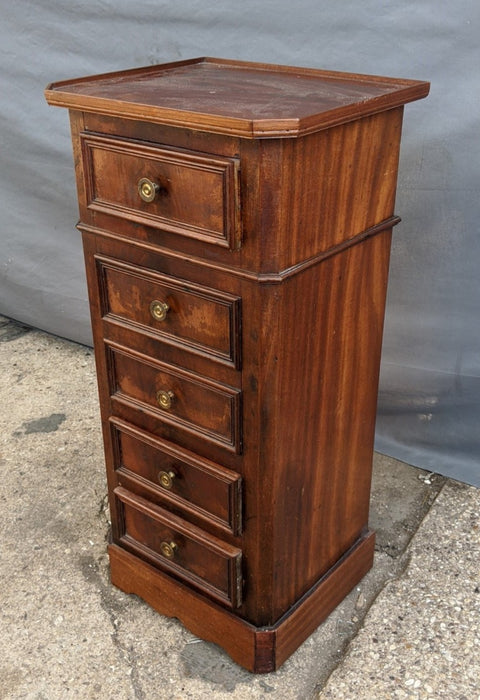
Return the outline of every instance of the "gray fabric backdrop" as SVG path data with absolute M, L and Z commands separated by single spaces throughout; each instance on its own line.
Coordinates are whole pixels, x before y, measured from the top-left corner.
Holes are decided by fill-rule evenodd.
M 479 445 L 480 425 L 480 288 L 477 280 L 480 263 L 479 215 L 480 165 L 480 3 L 476 0 L 298 0 L 294 3 L 283 0 L 174 0 L 79 0 L 75 3 L 56 0 L 0 0 L 0 113 L 1 125 L 0 174 L 1 238 L 0 261 L 0 312 L 26 323 L 87 344 L 91 341 L 80 238 L 74 227 L 77 215 L 67 111 L 47 107 L 42 90 L 49 81 L 197 56 L 208 55 L 431 80 L 431 97 L 406 107 L 396 211 L 404 220 L 395 230 L 385 332 L 377 431 L 377 449 L 410 463 L 480 485 Z

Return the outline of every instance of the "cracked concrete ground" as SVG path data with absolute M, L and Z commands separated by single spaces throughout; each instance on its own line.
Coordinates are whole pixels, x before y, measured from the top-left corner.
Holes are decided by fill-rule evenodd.
M 175 620 L 161 617 L 136 597 L 123 594 L 109 583 L 106 547 L 108 516 L 93 353 L 90 349 L 0 318 L 0 390 L 2 398 L 0 445 L 0 554 L 2 575 L 0 625 L 0 699 L 5 700 L 51 700 L 103 698 L 119 700 L 175 700 L 213 698 L 224 700 L 277 697 L 283 700 L 338 699 L 439 698 L 480 700 L 480 652 L 479 529 L 480 491 L 413 468 L 389 458 L 375 455 L 370 525 L 377 531 L 377 549 L 374 568 L 325 622 L 276 673 L 255 677 L 237 666 L 218 648 L 195 638 Z

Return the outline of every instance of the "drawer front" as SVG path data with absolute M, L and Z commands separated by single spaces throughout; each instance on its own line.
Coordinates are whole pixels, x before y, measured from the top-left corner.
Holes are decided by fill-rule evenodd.
M 162 340 L 201 353 L 206 353 L 216 359 L 222 360 L 240 368 L 240 301 L 237 297 L 141 268 L 105 258 L 96 255 L 97 272 L 100 284 L 102 305 L 102 317 L 133 327 L 137 330 L 158 337 Z
M 239 247 L 240 213 L 238 190 L 238 159 L 216 156 L 209 156 L 185 150 L 153 146 L 144 143 L 82 133 L 82 150 L 85 167 L 87 205 L 90 209 L 104 212 L 146 225 L 233 249 Z M 150 195 L 152 201 L 144 201 Z
M 241 550 L 228 544 L 196 527 L 122 488 L 118 488 L 114 491 L 119 506 L 120 518 L 120 543 L 131 550 L 204 592 L 219 601 L 232 607 L 241 605 L 242 591 Z
M 183 429 L 240 453 L 241 448 L 240 429 L 240 403 L 241 391 L 194 374 L 153 360 L 140 354 L 127 351 L 123 348 L 108 346 L 112 401 L 121 401 L 143 410 L 147 408 L 155 412 L 160 420 L 173 426 Z
M 193 514 L 223 528 L 236 535 L 241 533 L 242 495 L 242 480 L 239 474 L 200 457 L 169 442 L 156 438 L 145 432 L 112 418 L 111 422 L 115 461 L 115 466 L 120 485 L 124 477 L 135 480 L 147 486 L 153 497 L 162 504 L 179 509 L 184 516 Z

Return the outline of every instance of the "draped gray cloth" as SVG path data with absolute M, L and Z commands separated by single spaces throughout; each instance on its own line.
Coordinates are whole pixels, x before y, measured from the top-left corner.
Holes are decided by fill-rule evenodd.
M 358 0 L 236 1 L 81 0 L 71 3 L 49 0 L 1 2 L 0 27 L 0 139 L 0 203 L 1 207 L 0 288 L 0 313 L 88 345 L 91 338 L 80 238 L 73 225 L 78 218 L 67 112 L 46 106 L 42 90 L 49 81 L 204 55 L 430 80 L 433 85 L 428 99 L 406 106 L 396 211 L 404 220 L 394 231 L 377 423 L 376 449 L 415 465 L 480 485 L 480 287 L 478 283 L 480 262 L 479 214 L 480 166 L 480 3 L 476 0 L 462 0 L 452 3 L 436 0 Z

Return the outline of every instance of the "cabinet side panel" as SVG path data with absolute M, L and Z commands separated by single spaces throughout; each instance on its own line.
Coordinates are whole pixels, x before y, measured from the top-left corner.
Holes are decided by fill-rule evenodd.
M 113 496 L 113 491 L 116 485 L 115 468 L 115 454 L 116 446 L 112 440 L 112 436 L 108 419 L 111 414 L 111 404 L 109 387 L 114 379 L 109 376 L 109 368 L 106 362 L 106 356 L 103 348 L 102 315 L 101 310 L 105 303 L 102 297 L 102 290 L 97 273 L 97 267 L 95 261 L 95 255 L 97 251 L 97 239 L 94 235 L 84 234 L 82 238 L 90 308 L 90 312 L 93 336 L 96 367 L 98 390 L 102 426 L 109 500 L 113 537 L 119 537 L 118 529 L 119 515 L 117 511 L 117 503 Z
M 273 574 L 271 598 L 273 619 L 289 607 L 353 545 L 367 526 L 379 369 L 391 233 L 387 231 L 346 250 L 282 284 L 271 296 L 269 327 L 274 334 L 264 356 L 264 444 L 271 446 L 271 491 L 273 519 L 272 540 Z
M 315 256 L 360 234 L 367 229 L 391 217 L 394 211 L 403 107 L 349 123 L 295 140 L 269 141 L 263 143 L 261 166 L 262 171 L 261 186 L 267 197 L 267 203 L 257 214 L 257 230 L 261 236 L 262 271 L 282 270 Z
M 86 206 L 87 200 L 85 186 L 84 161 L 83 163 L 80 135 L 84 129 L 84 113 L 77 111 L 70 111 L 69 114 L 73 153 L 77 192 L 78 204 L 80 215 L 82 219 L 86 211 Z

